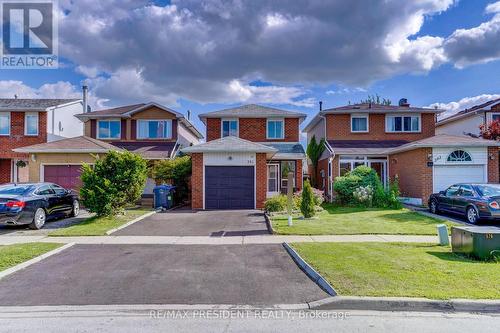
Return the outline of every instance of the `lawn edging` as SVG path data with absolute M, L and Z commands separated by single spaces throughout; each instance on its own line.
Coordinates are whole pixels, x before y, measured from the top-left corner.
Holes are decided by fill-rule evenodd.
M 435 300 L 424 298 L 398 297 L 375 297 L 341 296 L 335 296 L 312 302 L 309 303 L 309 308 L 315 310 L 360 310 L 383 311 L 404 311 L 427 312 L 477 312 L 500 313 L 500 300 L 473 300 L 463 299 Z
M 41 261 L 49 257 L 59 253 L 71 247 L 77 243 L 69 243 L 64 245 L 63 245 L 55 249 L 42 254 L 36 257 L 26 261 L 18 264 L 12 267 L 6 269 L 2 271 L 0 271 L 0 280 L 10 275 L 31 265 Z
M 269 233 L 273 235 L 277 234 L 276 233 L 273 228 L 272 223 L 272 222 L 268 213 L 266 212 L 264 212 L 264 215 L 267 228 Z
M 295 262 L 305 273 L 312 280 L 322 289 L 327 293 L 332 296 L 336 296 L 337 294 L 333 287 L 328 283 L 326 279 L 325 279 L 301 257 L 288 243 L 284 242 L 282 245 Z
M 131 225 L 144 219 L 157 213 L 157 211 L 153 211 L 146 213 L 133 220 L 126 223 L 116 228 L 106 231 L 106 235 L 110 235 Z

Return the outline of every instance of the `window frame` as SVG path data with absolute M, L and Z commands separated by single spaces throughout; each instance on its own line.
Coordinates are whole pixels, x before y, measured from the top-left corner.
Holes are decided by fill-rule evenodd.
M 422 127 L 421 114 L 386 114 L 385 119 L 385 127 L 386 133 L 421 133 L 422 131 Z M 410 120 L 410 128 L 412 127 L 412 118 L 417 118 L 418 120 L 418 130 L 416 131 L 410 129 L 409 132 L 408 130 L 404 130 L 404 118 L 409 116 Z M 401 118 L 401 131 L 393 130 L 390 129 L 390 119 Z
M 235 137 L 239 137 L 239 119 L 237 118 L 222 118 L 221 121 L 221 138 L 225 137 L 224 134 L 224 122 L 236 122 L 236 133 Z M 231 128 L 229 128 L 229 131 L 231 131 Z M 227 136 L 231 136 L 233 135 L 229 135 Z
M 173 139 L 173 123 L 172 119 L 137 119 L 136 124 L 136 139 L 141 140 L 169 140 Z M 142 137 L 138 134 L 140 133 L 139 128 L 141 122 L 169 122 L 170 124 L 170 136 L 168 137 L 158 138 Z M 149 133 L 149 126 L 148 128 L 148 135 Z
M 446 163 L 455 164 L 466 163 L 470 164 L 474 162 L 472 156 L 467 150 L 458 148 L 460 149 L 455 149 L 449 152 L 446 158 Z M 454 152 L 461 152 L 465 153 L 466 159 L 464 160 L 450 160 L 452 154 L 456 153 Z M 467 160 L 467 156 L 468 158 L 471 160 Z
M 12 121 L 11 116 L 11 112 L 2 112 L 1 111 L 0 116 L 7 116 L 8 118 L 8 125 L 9 123 L 8 129 L 8 133 L 3 134 L 1 133 L 0 132 L 0 136 L 10 136 L 11 134 Z
M 37 112 L 25 112 L 24 121 L 24 135 L 27 136 L 38 136 L 39 134 L 39 113 Z M 29 134 L 28 131 L 28 118 L 32 116 L 36 116 L 36 134 Z
M 104 140 L 120 140 L 122 132 L 121 119 L 100 119 L 97 121 L 96 128 L 96 135 L 97 139 Z M 99 126 L 101 122 L 118 122 L 119 124 L 119 130 L 118 137 L 101 137 L 100 135 Z
M 351 114 L 350 123 L 351 134 L 352 133 L 368 133 L 369 131 L 369 115 L 367 114 Z M 353 119 L 366 119 L 366 130 L 354 130 L 353 127 Z
M 495 118 L 495 116 L 499 118 L 499 119 L 496 120 L 500 121 L 500 112 L 492 112 L 491 115 L 491 122 L 495 121 L 494 116 Z
M 271 140 L 283 140 L 285 137 L 285 122 L 284 118 L 267 118 L 266 121 L 266 139 Z M 269 134 L 269 123 L 272 122 L 280 122 L 282 123 L 282 127 L 281 136 L 279 137 L 270 137 Z

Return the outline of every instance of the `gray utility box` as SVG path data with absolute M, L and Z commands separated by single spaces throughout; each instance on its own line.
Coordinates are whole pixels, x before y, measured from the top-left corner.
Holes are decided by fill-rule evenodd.
M 500 228 L 484 226 L 485 227 L 469 226 L 462 227 L 452 227 L 452 252 L 471 255 L 481 259 L 491 258 L 494 252 L 498 255 L 500 255 Z

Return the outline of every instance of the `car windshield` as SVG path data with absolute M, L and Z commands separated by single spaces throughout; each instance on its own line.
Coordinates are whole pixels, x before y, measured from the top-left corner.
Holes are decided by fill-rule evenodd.
M 22 195 L 34 187 L 30 185 L 3 185 L 5 186 L 0 186 L 0 195 Z
M 477 185 L 477 188 L 480 195 L 481 193 L 481 196 L 491 197 L 492 196 L 500 196 L 500 186 L 496 185 Z

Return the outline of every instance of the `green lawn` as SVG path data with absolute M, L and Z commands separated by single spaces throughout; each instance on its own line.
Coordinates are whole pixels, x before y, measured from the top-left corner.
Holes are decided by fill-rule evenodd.
M 449 247 L 445 247 L 421 244 L 373 243 L 296 243 L 292 245 L 306 261 L 325 277 L 340 295 L 375 296 L 424 297 L 434 299 L 467 298 L 478 299 L 500 299 L 499 277 L 500 273 L 500 263 L 475 261 L 453 254 Z
M 132 209 L 126 210 L 124 215 L 120 215 L 112 217 L 91 217 L 81 223 L 64 228 L 59 229 L 53 232 L 49 233 L 49 236 L 98 236 L 105 235 L 107 231 L 118 227 L 143 215 L 151 211 L 151 209 L 142 208 L 138 209 Z
M 21 263 L 34 258 L 44 253 L 48 252 L 57 248 L 64 244 L 48 243 L 22 243 L 24 244 L 19 244 L 3 246 L 0 246 L 0 271 L 4 270 Z
M 436 224 L 445 224 L 449 227 L 457 224 L 428 217 L 404 208 L 399 210 L 387 209 L 348 207 L 340 207 L 329 204 L 323 204 L 324 211 L 317 214 L 317 218 L 302 220 L 295 218 L 292 227 L 287 227 L 287 216 L 275 216 L 271 217 L 273 227 L 276 233 L 284 235 L 334 235 L 367 234 L 399 234 L 422 235 L 436 235 Z

